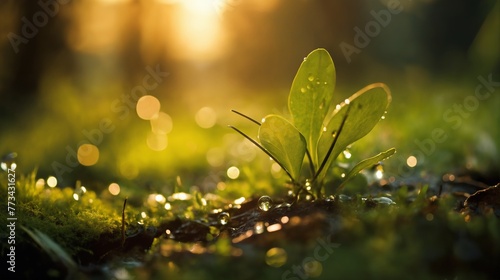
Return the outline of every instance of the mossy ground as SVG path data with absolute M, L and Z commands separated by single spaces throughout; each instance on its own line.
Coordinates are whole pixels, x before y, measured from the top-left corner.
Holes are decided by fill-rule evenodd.
M 479 213 L 463 207 L 463 198 L 457 190 L 449 189 L 441 193 L 425 184 L 413 186 L 370 186 L 371 195 L 324 199 L 287 204 L 288 198 L 275 202 L 269 211 L 259 210 L 257 198 L 249 198 L 242 204 L 229 203 L 221 208 L 231 216 L 228 224 L 220 224 L 219 213 L 211 213 L 210 207 L 196 205 L 195 201 L 177 205 L 175 211 L 166 215 L 157 212 L 148 224 L 140 226 L 132 213 L 144 211 L 151 213 L 155 211 L 146 207 L 127 208 L 126 229 L 128 246 L 121 247 L 121 208 L 104 202 L 90 191 L 76 201 L 70 188 L 61 189 L 35 185 L 35 174 L 18 179 L 16 214 L 20 225 L 43 232 L 64 249 L 79 266 L 78 277 L 85 279 L 209 279 L 233 278 L 244 279 L 358 279 L 362 278 L 381 279 L 490 279 L 494 276 L 497 258 L 500 253 L 500 223 L 493 207 Z M 69 273 L 66 268 L 49 257 L 19 226 L 16 230 L 16 247 L 18 273 L 26 277 L 63 278 Z M 389 196 L 396 204 L 386 205 L 369 197 Z M 7 254 L 5 241 L 2 245 L 2 254 Z

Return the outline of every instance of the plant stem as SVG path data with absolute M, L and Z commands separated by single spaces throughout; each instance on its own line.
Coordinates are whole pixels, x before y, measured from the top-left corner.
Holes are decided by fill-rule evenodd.
M 312 162 L 312 158 L 310 153 L 308 149 L 306 147 L 306 153 L 309 163 L 309 165 L 311 170 L 311 174 L 314 174 L 314 163 Z
M 345 123 L 351 107 L 350 106 L 346 104 L 347 107 L 346 112 L 343 118 L 340 126 L 336 133 L 335 133 L 333 142 L 332 143 L 319 168 L 313 178 L 311 182 L 312 183 L 314 182 L 322 171 L 324 167 L 325 167 L 328 160 L 339 137 L 341 133 Z
M 127 200 L 127 198 L 125 198 L 122 211 L 122 225 L 121 230 L 122 240 L 121 244 L 123 248 L 125 241 L 125 211 Z

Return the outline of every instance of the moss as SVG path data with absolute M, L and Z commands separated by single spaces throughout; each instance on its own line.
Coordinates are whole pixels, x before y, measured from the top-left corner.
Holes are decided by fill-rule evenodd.
M 113 209 L 106 205 L 91 191 L 86 192 L 77 202 L 73 197 L 73 190 L 69 188 L 53 188 L 37 185 L 35 179 L 35 172 L 27 177 L 21 176 L 16 183 L 16 210 L 17 224 L 32 229 L 37 229 L 44 233 L 65 249 L 68 254 L 75 257 L 81 262 L 87 262 L 100 256 L 95 253 L 96 249 L 101 254 L 106 253 L 98 250 L 103 244 L 119 244 L 121 225 L 121 218 L 120 209 Z M 16 232 L 16 243 L 19 248 L 33 249 L 33 240 L 18 226 Z M 7 186 L 3 182 L 7 182 L 5 174 L 2 174 L 1 182 L 2 196 L 6 193 Z M 1 245 L 2 253 L 7 250 L 7 243 L 3 241 Z M 7 198 L 2 197 L 0 202 L 5 210 Z M 0 214 L 1 219 L 6 220 L 7 212 L 3 211 Z

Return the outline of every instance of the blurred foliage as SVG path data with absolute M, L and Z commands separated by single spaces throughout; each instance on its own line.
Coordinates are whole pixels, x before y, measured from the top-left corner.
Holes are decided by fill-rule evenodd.
M 473 103 L 480 77 L 498 82 L 500 61 L 498 28 L 500 3 L 494 0 L 476 1 L 400 1 L 403 11 L 391 15 L 391 21 L 348 62 L 339 45 L 344 42 L 353 44 L 356 26 L 363 30 L 377 12 L 387 9 L 390 1 L 345 1 L 225 0 L 202 8 L 185 5 L 199 1 L 68 1 L 28 40 L 14 48 L 10 39 L 14 33 L 22 36 L 24 25 L 42 10 L 38 1 L 1 1 L 0 6 L 0 157 L 16 151 L 18 219 L 26 228 L 39 230 L 71 254 L 92 258 L 90 243 L 105 239 L 111 247 L 121 242 L 121 212 L 124 199 L 128 197 L 126 212 L 127 234 L 177 218 L 203 220 L 211 209 L 222 209 L 242 197 L 251 202 L 261 196 L 287 197 L 286 175 L 247 141 L 226 127 L 230 123 L 245 130 L 253 125 L 233 117 L 229 110 L 235 108 L 258 120 L 268 113 L 287 114 L 285 101 L 295 71 L 309 50 L 324 46 L 335 59 L 339 81 L 332 104 L 339 104 L 363 85 L 382 80 L 391 90 L 393 99 L 390 111 L 374 130 L 349 148 L 350 159 L 343 154 L 329 172 L 337 179 L 357 162 L 393 145 L 399 152 L 382 165 L 353 178 L 343 194 L 353 196 L 355 203 L 341 203 L 341 214 L 326 218 L 326 225 L 298 227 L 286 223 L 280 231 L 260 234 L 235 245 L 226 233 L 210 232 L 218 241 L 205 245 L 185 244 L 163 238 L 156 239 L 140 268 L 133 262 L 108 263 L 113 278 L 174 278 L 178 279 L 263 278 L 276 279 L 314 253 L 317 238 L 334 232 L 332 240 L 340 245 L 324 263 L 311 265 L 312 278 L 321 266 L 320 278 L 374 278 L 405 278 L 438 279 L 487 278 L 499 249 L 498 219 L 490 214 L 469 217 L 453 210 L 455 203 L 451 196 L 441 197 L 437 205 L 422 195 L 412 203 L 406 203 L 413 190 L 403 188 L 392 193 L 396 206 L 379 205 L 370 210 L 358 195 L 373 192 L 374 174 L 383 170 L 382 181 L 401 186 L 439 183 L 443 174 L 464 174 L 488 186 L 499 182 L 500 116 L 497 85 L 488 98 Z M 140 118 L 135 109 L 139 99 L 131 97 L 146 81 L 151 84 L 146 93 L 159 99 L 162 111 L 171 117 L 172 130 L 163 138 L 168 142 L 162 151 L 153 150 L 147 142 L 152 131 L 151 122 Z M 19 256 L 19 265 L 29 278 L 40 277 L 39 270 L 55 279 L 64 277 L 64 269 L 49 260 L 24 231 L 18 230 L 19 249 L 27 250 Z M 81 143 L 93 143 L 99 150 L 99 161 L 90 167 L 74 163 Z M 266 265 L 265 254 L 273 247 L 283 248 L 289 258 L 279 269 Z M 57 175 L 54 162 L 67 167 L 54 189 L 36 182 Z M 1 171 L 0 205 L 5 208 L 5 174 Z M 161 80 L 147 80 L 153 68 L 162 72 Z M 76 201 L 72 195 L 83 185 L 88 191 Z M 116 196 L 107 189 L 111 182 L 121 186 Z M 417 156 L 418 164 L 411 169 L 406 162 L 410 156 Z M 436 129 L 440 129 L 443 141 L 434 141 Z M 183 201 L 174 197 L 181 192 L 191 197 Z M 457 106 L 472 108 L 460 113 Z M 289 243 L 285 237 L 296 233 Z M 1 243 L 3 255 L 8 245 Z M 199 120 L 211 120 L 208 126 Z M 237 170 L 238 176 L 227 172 Z M 5 220 L 5 210 L 0 215 Z

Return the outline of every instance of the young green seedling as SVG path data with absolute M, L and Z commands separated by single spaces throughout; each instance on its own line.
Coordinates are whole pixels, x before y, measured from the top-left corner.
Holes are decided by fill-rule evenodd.
M 384 114 L 391 100 L 390 92 L 385 84 L 377 83 L 366 86 L 334 108 L 331 107 L 336 80 L 335 69 L 331 56 L 325 49 L 316 49 L 307 56 L 302 63 L 292 83 L 288 101 L 288 105 L 292 120 L 288 120 L 281 116 L 273 114 L 266 116 L 261 123 L 239 112 L 232 110 L 237 114 L 259 125 L 258 142 L 237 128 L 229 126 L 249 140 L 278 163 L 290 178 L 293 185 L 297 186 L 297 196 L 304 191 L 314 190 L 316 198 L 321 195 L 324 179 L 333 161 L 351 144 L 363 137 L 372 130 Z M 349 171 L 337 189 L 341 189 L 347 181 L 364 169 L 386 159 L 396 152 L 392 148 L 384 152 L 360 162 Z M 304 163 L 306 157 L 309 164 L 310 174 L 306 180 L 302 181 L 301 170 Z

